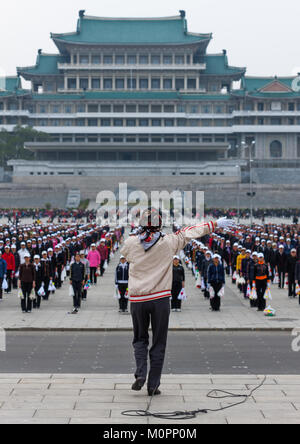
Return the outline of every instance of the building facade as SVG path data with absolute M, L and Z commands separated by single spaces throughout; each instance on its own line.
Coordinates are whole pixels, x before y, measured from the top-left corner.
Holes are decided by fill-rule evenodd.
M 58 50 L 57 54 L 45 54 L 39 50 L 35 66 L 17 68 L 18 76 L 0 80 L 0 129 L 13 131 L 16 125 L 29 126 L 49 134 L 49 141 L 27 143 L 26 148 L 34 152 L 34 161 L 17 160 L 9 161 L 13 169 L 13 180 L 18 183 L 29 177 L 33 183 L 41 181 L 48 183 L 57 182 L 70 183 L 92 177 L 120 177 L 124 179 L 137 177 L 171 177 L 178 182 L 236 183 L 241 181 L 241 170 L 247 170 L 250 158 L 258 176 L 267 169 L 282 168 L 295 169 L 300 163 L 300 78 L 246 77 L 246 68 L 229 66 L 226 49 L 219 54 L 209 54 L 207 50 L 212 34 L 189 33 L 184 10 L 176 17 L 131 19 L 88 17 L 80 10 L 76 33 L 50 35 Z M 22 89 L 21 78 L 31 82 L 31 90 Z

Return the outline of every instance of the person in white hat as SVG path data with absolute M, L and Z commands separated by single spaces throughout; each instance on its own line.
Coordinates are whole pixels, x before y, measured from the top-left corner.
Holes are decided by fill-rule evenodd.
M 214 311 L 220 311 L 221 301 L 220 292 L 223 286 L 225 286 L 225 273 L 224 268 L 221 262 L 221 258 L 217 253 L 213 257 L 213 263 L 209 265 L 207 273 L 207 280 L 209 285 L 213 288 L 214 292 L 214 297 L 210 298 L 211 310 Z
M 288 281 L 289 291 L 288 296 L 291 298 L 296 298 L 296 279 L 295 275 L 297 259 L 297 250 L 293 248 L 287 258 L 287 262 L 286 271 L 288 274 Z
M 120 296 L 119 303 L 119 312 L 122 313 L 128 313 L 128 298 L 127 291 L 128 293 L 129 270 L 129 265 L 126 259 L 122 254 L 120 257 L 120 261 L 117 267 L 116 266 L 115 279 L 115 284 Z
M 256 288 L 257 293 L 257 297 L 258 311 L 264 311 L 266 307 L 266 301 L 264 298 L 265 293 L 267 289 L 268 285 L 270 285 L 270 278 L 268 266 L 265 262 L 263 253 L 258 253 L 258 262 L 255 266 L 254 269 L 253 284 Z
M 285 284 L 285 277 L 287 266 L 287 256 L 284 250 L 284 246 L 283 245 L 279 245 L 279 250 L 276 255 L 276 272 L 278 273 L 279 279 L 279 286 L 278 284 L 279 289 L 283 289 Z

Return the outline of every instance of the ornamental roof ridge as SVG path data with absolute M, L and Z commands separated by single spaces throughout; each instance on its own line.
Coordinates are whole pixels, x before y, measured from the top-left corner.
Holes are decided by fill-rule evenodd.
M 178 16 L 154 17 L 109 17 L 89 16 L 85 16 L 80 19 L 83 20 L 92 20 L 117 21 L 135 21 L 137 20 L 154 21 L 177 20 L 182 20 L 182 18 L 179 14 Z

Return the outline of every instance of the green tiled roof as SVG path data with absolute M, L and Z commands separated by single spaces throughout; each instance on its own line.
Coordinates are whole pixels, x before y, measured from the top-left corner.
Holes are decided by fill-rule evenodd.
M 29 94 L 30 92 L 22 89 L 21 80 L 19 77 L 15 76 L 10 76 L 12 77 L 6 77 L 0 78 L 0 97 L 7 97 L 13 95 L 22 95 Z
M 228 59 L 226 53 L 222 53 L 224 54 L 220 54 L 210 55 L 208 54 L 204 56 L 204 61 L 206 64 L 206 69 L 202 75 L 215 75 L 234 76 L 238 75 L 240 77 L 246 72 L 246 68 L 242 67 L 233 67 L 228 65 Z
M 80 94 L 33 94 L 32 98 L 37 101 L 42 100 L 64 100 L 62 101 L 71 100 L 120 100 L 183 100 L 219 100 L 223 101 L 231 98 L 230 94 L 217 94 L 213 95 L 201 94 L 182 94 L 175 92 L 115 92 L 87 92 Z
M 275 81 L 277 81 L 281 83 L 289 88 L 292 88 L 292 83 L 295 77 L 244 77 L 244 78 L 241 85 L 242 89 L 246 90 L 247 91 L 258 91 Z
M 64 42 L 82 44 L 136 44 L 140 45 L 145 44 L 177 44 L 194 43 L 211 39 L 211 34 L 192 34 L 187 32 L 187 24 L 186 19 L 180 16 L 176 17 L 147 19 L 137 18 L 133 19 L 101 18 L 84 16 L 79 19 L 77 28 L 77 32 L 64 34 L 51 34 L 51 37 L 59 47 L 59 42 Z
M 300 97 L 300 92 L 292 91 L 292 85 L 292 84 L 296 77 L 278 77 L 243 77 L 241 84 L 241 90 L 233 92 L 235 95 L 246 96 L 244 95 L 263 98 L 296 98 Z M 281 92 L 261 92 L 261 90 L 276 81 L 291 89 L 291 91 Z
M 58 75 L 59 73 L 58 67 L 58 63 L 62 63 L 66 60 L 64 56 L 57 54 L 58 55 L 46 54 L 38 54 L 35 66 L 27 67 L 18 67 L 16 71 L 25 78 L 31 78 L 32 75 Z

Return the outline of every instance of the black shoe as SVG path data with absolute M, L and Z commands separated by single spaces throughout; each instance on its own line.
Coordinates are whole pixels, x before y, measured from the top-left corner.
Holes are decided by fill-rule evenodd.
M 132 390 L 136 391 L 140 391 L 144 385 L 145 384 L 145 380 L 141 378 L 137 378 L 135 382 L 132 386 Z
M 161 391 L 158 389 L 154 390 L 156 389 L 148 388 L 148 395 L 151 396 L 156 396 L 161 395 Z

